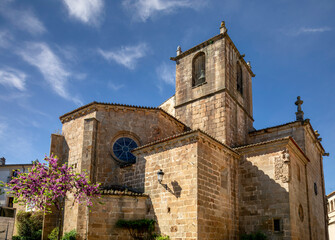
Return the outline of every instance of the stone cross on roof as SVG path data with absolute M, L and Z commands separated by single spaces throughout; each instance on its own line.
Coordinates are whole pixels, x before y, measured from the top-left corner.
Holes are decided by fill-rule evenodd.
M 300 97 L 299 95 L 297 98 L 297 102 L 296 100 L 295 105 L 297 105 L 296 120 L 299 121 L 303 121 L 304 119 L 304 112 L 302 110 L 301 106 L 303 103 L 303 102 Z

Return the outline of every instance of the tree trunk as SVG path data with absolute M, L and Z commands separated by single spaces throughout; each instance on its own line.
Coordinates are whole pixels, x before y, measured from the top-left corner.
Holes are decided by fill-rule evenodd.
M 59 220 L 58 227 L 59 228 L 58 235 L 58 240 L 61 240 L 63 234 L 63 230 L 64 216 L 65 199 L 62 199 L 61 202 L 60 206 L 59 215 L 58 222 Z

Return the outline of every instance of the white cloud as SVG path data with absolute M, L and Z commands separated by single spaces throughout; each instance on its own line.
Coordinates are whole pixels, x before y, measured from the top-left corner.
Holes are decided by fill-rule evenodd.
M 71 16 L 86 24 L 96 25 L 99 23 L 99 19 L 102 13 L 103 8 L 104 4 L 103 0 L 63 0 L 68 10 L 70 16 Z
M 99 49 L 98 51 L 106 60 L 111 61 L 111 60 L 116 62 L 130 69 L 134 69 L 136 66 L 137 61 L 145 56 L 147 52 L 147 46 L 145 43 L 141 43 L 135 46 L 125 46 L 121 47 L 121 49 L 114 51 L 106 51 Z
M 280 31 L 287 35 L 296 36 L 298 36 L 304 34 L 314 34 L 327 32 L 332 31 L 332 28 L 326 26 L 324 27 L 315 28 L 307 27 L 302 27 L 298 29 L 281 29 Z
M 8 126 L 5 122 L 0 122 L 0 138 L 3 136 Z
M 2 31 L 0 31 L 0 47 L 5 48 L 9 47 L 10 45 L 10 40 L 11 42 L 13 38 L 12 36 L 8 31 L 4 30 Z
M 158 76 L 159 79 L 165 83 L 174 86 L 175 84 L 175 65 L 173 64 L 162 63 L 161 65 L 156 68 L 156 72 Z
M 25 91 L 25 87 L 26 75 L 22 72 L 15 69 L 9 68 L 5 68 L 7 69 L 0 69 L 0 84 L 8 87 L 15 88 L 21 91 Z
M 322 27 L 318 28 L 302 28 L 298 30 L 298 34 L 303 33 L 320 33 L 325 32 L 333 30 L 332 29 L 328 27 Z
M 21 30 L 26 31 L 32 34 L 41 34 L 45 32 L 46 32 L 46 28 L 45 28 L 43 23 L 35 16 L 33 12 L 28 9 L 23 11 L 21 10 L 13 9 L 3 2 L 1 5 L 0 3 L 0 14 L 10 21 L 11 23 Z
M 109 88 L 115 91 L 117 91 L 125 86 L 122 84 L 115 84 L 111 82 L 108 82 L 108 86 L 107 84 L 108 88 Z
M 197 0 L 123 0 L 123 6 L 127 9 L 131 11 L 135 11 L 136 16 L 140 18 L 140 20 L 145 21 L 149 18 L 155 14 L 159 12 L 169 13 L 177 9 L 178 8 L 198 8 L 201 3 Z M 202 4 L 207 1 L 202 1 L 203 2 Z
M 38 43 L 32 42 L 26 45 L 28 46 L 24 50 L 17 52 L 25 61 L 34 66 L 40 71 L 51 88 L 60 96 L 67 100 L 71 100 L 80 106 L 82 104 L 80 100 L 76 97 L 72 97 L 68 92 L 67 87 L 68 81 L 71 74 L 64 66 L 60 59 L 58 57 L 50 48 L 47 44 L 43 43 Z

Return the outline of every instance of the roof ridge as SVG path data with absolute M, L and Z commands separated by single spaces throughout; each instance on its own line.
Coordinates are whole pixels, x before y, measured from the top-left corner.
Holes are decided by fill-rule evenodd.
M 278 138 L 265 141 L 249 144 L 243 145 L 238 147 L 234 147 L 233 149 L 238 150 L 244 148 L 250 147 L 257 146 L 269 143 L 283 140 L 289 139 L 293 138 L 290 136 L 286 136 L 284 137 Z
M 136 108 L 158 110 L 160 109 L 157 107 L 141 106 L 126 104 L 116 103 L 112 103 L 100 102 L 94 101 L 92 102 L 80 107 L 73 110 L 60 116 L 59 118 L 61 119 L 67 116 L 80 110 L 88 107 L 95 104 L 103 105 L 116 106 L 131 107 Z
M 136 151 L 147 147 L 150 146 L 167 141 L 172 140 L 172 139 L 187 135 L 192 133 L 199 132 L 205 135 L 211 139 L 215 141 L 223 146 L 227 148 L 231 151 L 237 154 L 239 153 L 235 151 L 235 150 L 224 143 L 220 141 L 214 137 L 204 131 L 200 129 L 194 129 L 196 130 L 191 130 L 183 132 L 179 134 L 175 134 L 171 136 L 161 139 L 151 142 L 136 148 L 131 151 Z

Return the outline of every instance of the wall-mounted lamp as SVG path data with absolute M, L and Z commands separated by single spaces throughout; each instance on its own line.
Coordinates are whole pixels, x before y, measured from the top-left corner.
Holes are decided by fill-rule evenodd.
M 164 175 L 164 173 L 161 168 L 157 173 L 158 181 L 166 190 L 167 188 L 167 184 L 162 184 L 163 179 Z

